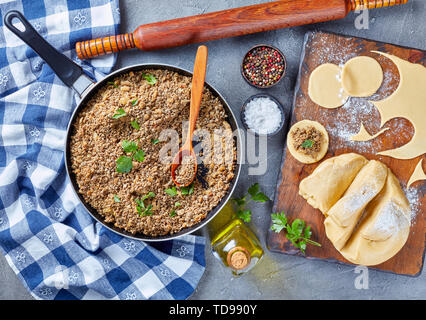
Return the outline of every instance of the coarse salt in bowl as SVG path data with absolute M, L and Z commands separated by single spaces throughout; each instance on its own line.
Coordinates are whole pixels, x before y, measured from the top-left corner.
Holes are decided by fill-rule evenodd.
M 251 97 L 244 103 L 241 112 L 241 119 L 246 129 L 258 135 L 267 136 L 273 135 L 277 133 L 282 129 L 284 122 L 284 111 L 282 105 L 272 96 L 265 94 L 259 94 Z

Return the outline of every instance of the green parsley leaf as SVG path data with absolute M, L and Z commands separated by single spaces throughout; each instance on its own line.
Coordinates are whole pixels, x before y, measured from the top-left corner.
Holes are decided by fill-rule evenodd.
M 138 103 L 138 99 L 135 99 L 131 101 L 131 104 L 134 106 Z
M 241 219 L 246 222 L 250 222 L 251 220 L 251 210 L 246 210 L 245 207 L 251 200 L 262 203 L 270 200 L 266 195 L 261 192 L 260 191 L 260 187 L 258 183 L 256 183 L 249 187 L 247 194 L 243 197 L 239 198 L 233 198 L 232 201 L 236 204 L 237 208 L 237 214 L 235 215 Z
M 147 80 L 147 81 L 150 85 L 154 85 L 157 81 L 157 79 L 151 74 L 147 73 L 143 73 L 142 75 L 145 80 Z
M 123 140 L 122 145 L 122 149 L 123 147 L 124 152 L 129 153 L 136 152 L 138 148 L 137 144 L 135 142 L 126 140 Z
M 177 216 L 175 215 L 177 214 L 175 210 L 172 210 L 172 212 L 170 214 L 171 217 Z
M 116 88 L 117 88 L 119 87 L 115 84 L 116 83 L 112 81 L 108 81 L 107 83 L 108 85 L 112 85 Z
M 150 204 L 145 210 L 142 215 L 145 216 L 149 215 L 153 215 L 153 212 L 151 210 L 153 206 Z
M 119 173 L 126 173 L 130 172 L 133 166 L 132 160 L 130 157 L 124 156 L 122 156 L 116 160 L 116 171 Z
M 139 162 L 143 162 L 145 157 L 145 154 L 143 150 L 139 150 L 137 151 L 136 151 L 134 155 L 134 159 Z
M 310 225 L 305 228 L 306 224 L 304 220 L 299 219 L 295 219 L 291 225 L 288 222 L 287 218 L 283 212 L 279 213 L 271 213 L 272 223 L 271 230 L 277 233 L 281 232 L 283 229 L 287 232 L 285 235 L 288 240 L 292 243 L 294 247 L 298 248 L 304 254 L 306 249 L 307 244 L 309 244 L 321 247 L 321 244 L 309 239 L 312 234 Z
M 238 207 L 239 205 L 239 207 L 244 205 L 245 204 L 245 200 L 243 199 L 237 198 L 233 198 L 232 200 Z
M 254 196 L 253 195 L 252 200 L 258 202 L 263 202 L 261 203 L 268 201 L 270 201 L 270 199 L 264 194 L 260 192 L 258 193 Z
M 181 188 L 180 191 L 181 189 L 181 194 L 184 195 L 188 195 L 193 194 L 194 190 L 194 184 L 192 183 L 191 185 L 184 187 Z
M 153 145 L 155 145 L 159 143 L 161 141 L 158 139 L 152 139 L 151 141 Z
M 114 201 L 118 203 L 122 201 L 120 199 L 117 195 L 113 195 Z
M 140 127 L 139 123 L 135 120 L 130 122 L 132 127 L 137 130 L 141 129 L 140 128 Z
M 151 198 L 155 197 L 155 193 L 151 192 L 149 192 L 149 193 L 143 196 L 141 200 L 142 202 L 147 199 L 150 198 Z
M 165 193 L 168 194 L 168 195 L 173 197 L 173 196 L 177 195 L 177 192 L 176 187 L 172 186 L 174 187 L 165 190 Z
M 143 196 L 142 199 L 135 199 L 134 201 L 136 202 L 137 206 L 136 208 L 139 215 L 142 216 L 152 215 L 153 214 L 152 209 L 152 204 L 151 204 L 146 207 L 144 202 L 146 199 L 155 197 L 155 193 L 151 192 L 149 192 L 149 193 Z
M 253 198 L 258 192 L 259 194 L 260 187 L 258 183 L 255 183 L 255 184 L 251 186 L 248 190 L 248 192 Z
M 285 229 L 287 224 L 287 218 L 283 212 L 279 213 L 275 213 L 271 214 L 272 222 L 271 230 L 277 233 L 281 232 L 281 230 Z
M 309 139 L 308 139 L 304 141 L 301 146 L 304 148 L 312 148 L 314 144 L 314 141 L 313 141 Z
M 249 222 L 251 221 L 251 210 L 238 210 L 237 213 L 237 217 L 244 221 L 248 223 Z
M 127 113 L 123 110 L 125 109 L 119 108 L 116 112 L 112 117 L 114 119 L 118 119 L 127 115 Z

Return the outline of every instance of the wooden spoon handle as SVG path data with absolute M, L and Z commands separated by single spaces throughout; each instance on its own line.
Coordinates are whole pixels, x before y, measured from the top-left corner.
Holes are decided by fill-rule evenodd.
M 200 108 L 204 86 L 207 65 L 208 51 L 206 46 L 203 45 L 198 48 L 194 64 L 193 76 L 192 83 L 191 94 L 190 109 L 189 126 L 186 143 L 191 143 L 192 137 L 194 131 Z

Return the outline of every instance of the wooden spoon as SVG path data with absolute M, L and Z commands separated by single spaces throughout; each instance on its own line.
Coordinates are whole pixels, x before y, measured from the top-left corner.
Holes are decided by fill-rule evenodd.
M 195 129 L 196 120 L 197 120 L 200 108 L 205 79 L 208 51 L 206 46 L 203 45 L 198 48 L 195 60 L 193 74 L 190 105 L 190 109 L 189 126 L 185 143 L 177 153 L 173 161 L 171 168 L 171 173 L 172 179 L 177 186 L 182 187 L 188 186 L 195 180 L 197 169 L 197 159 L 193 149 L 192 141 L 193 133 Z M 188 179 L 184 185 L 176 181 L 176 170 L 182 163 L 183 158 L 188 156 L 193 158 L 194 167 L 192 179 Z

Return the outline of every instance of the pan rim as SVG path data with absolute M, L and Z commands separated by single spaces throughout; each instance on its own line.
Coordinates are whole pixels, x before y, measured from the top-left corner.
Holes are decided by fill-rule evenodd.
M 137 71 L 145 69 L 167 69 L 189 77 L 194 74 L 187 69 L 164 63 L 144 63 L 142 64 L 135 64 L 121 68 L 107 75 L 98 82 L 95 83 L 87 89 L 79 102 L 73 111 L 67 126 L 65 145 L 64 159 L 67 176 L 69 179 L 73 192 L 77 197 L 79 202 L 95 221 L 101 224 L 102 226 L 115 233 L 130 239 L 148 242 L 159 242 L 177 239 L 184 236 L 189 235 L 207 225 L 222 209 L 230 199 L 236 187 L 240 177 L 242 166 L 238 161 L 242 156 L 242 148 L 237 148 L 237 160 L 235 165 L 234 176 L 227 194 L 223 197 L 217 206 L 207 213 L 206 218 L 189 228 L 185 228 L 173 235 L 167 235 L 156 237 L 152 237 L 141 234 L 132 234 L 123 229 L 114 226 L 110 223 L 105 222 L 102 217 L 95 209 L 88 205 L 76 188 L 77 183 L 73 177 L 74 175 L 70 166 L 70 152 L 69 148 L 73 124 L 77 116 L 91 95 L 101 87 L 109 80 L 120 74 L 132 71 Z M 227 116 L 232 119 L 233 124 L 238 133 L 235 136 L 237 146 L 241 145 L 242 141 L 241 133 L 241 129 L 234 113 L 228 102 L 216 88 L 206 81 L 205 86 L 210 89 L 212 93 L 220 99 L 224 106 Z

